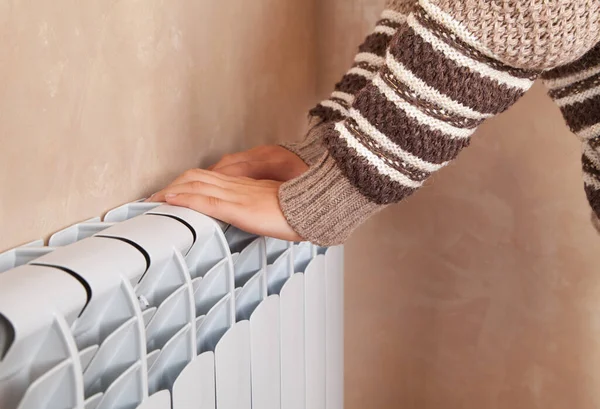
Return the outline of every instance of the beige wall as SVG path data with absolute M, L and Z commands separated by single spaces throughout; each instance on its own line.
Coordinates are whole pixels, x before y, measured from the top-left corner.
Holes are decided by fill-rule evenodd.
M 529 409 L 600 408 L 600 238 L 592 229 L 580 175 L 578 140 L 567 131 L 558 110 L 538 85 L 509 112 L 485 124 L 456 164 L 438 173 L 430 184 L 408 201 L 386 210 L 362 228 L 347 246 L 346 293 L 346 408 L 485 409 Z M 321 56 L 327 56 L 319 83 L 323 95 L 347 67 L 362 33 L 370 28 L 381 7 L 381 0 L 323 0 L 320 17 Z
M 600 407 L 600 240 L 588 223 L 589 213 L 581 187 L 577 141 L 567 131 L 557 110 L 538 86 L 511 111 L 485 125 L 457 163 L 436 176 L 431 184 L 411 199 L 380 214 L 360 230 L 347 246 L 346 305 L 346 408 L 578 409 Z M 0 0 L 0 144 L 0 248 L 27 241 L 151 192 L 185 168 L 206 164 L 220 154 L 267 141 L 295 137 L 304 124 L 304 112 L 313 99 L 316 86 L 324 95 L 347 67 L 356 46 L 379 12 L 381 0 L 320 0 L 316 10 L 310 1 L 123 1 L 119 2 L 59 0 L 34 4 Z
M 0 0 L 0 226 L 0 250 L 46 235 L 79 220 L 91 217 L 119 204 L 147 195 L 187 168 L 207 164 L 222 154 L 264 142 L 297 137 L 306 121 L 305 112 L 314 98 L 316 79 L 313 2 L 270 0 L 244 1 L 124 0 L 60 0 L 31 2 Z

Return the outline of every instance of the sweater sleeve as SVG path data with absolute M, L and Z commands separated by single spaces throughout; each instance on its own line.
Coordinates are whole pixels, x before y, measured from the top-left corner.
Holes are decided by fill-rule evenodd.
M 560 108 L 567 124 L 573 133 L 578 136 L 582 143 L 582 172 L 585 192 L 593 211 L 594 226 L 600 231 L 600 42 L 581 58 L 570 64 L 545 72 L 542 76 L 549 94 Z
M 376 73 L 367 76 L 367 84 L 358 94 L 339 120 L 330 122 L 318 130 L 327 149 L 303 176 L 283 184 L 279 194 L 281 207 L 290 225 L 305 239 L 323 245 L 342 243 L 357 226 L 377 211 L 414 193 L 435 172 L 447 165 L 468 145 L 471 136 L 483 121 L 508 109 L 529 89 L 541 71 L 580 57 L 598 40 L 599 5 L 596 0 L 575 0 L 557 7 L 551 2 L 542 2 L 536 7 L 531 6 L 529 0 L 490 2 L 486 0 L 475 0 L 466 4 L 452 0 L 420 0 L 419 5 L 399 28 L 386 50 L 383 64 Z
M 321 129 L 327 123 L 344 119 L 348 109 L 352 104 L 358 92 L 366 86 L 369 77 L 376 73 L 383 64 L 385 53 L 390 41 L 399 28 L 406 20 L 409 13 L 416 8 L 416 0 L 387 0 L 384 11 L 382 12 L 374 30 L 367 36 L 359 47 L 351 67 L 335 86 L 334 91 L 326 98 L 309 111 L 309 130 L 307 135 L 303 140 L 285 143 L 281 145 L 296 154 L 308 164 L 314 164 L 326 149 L 321 140 Z

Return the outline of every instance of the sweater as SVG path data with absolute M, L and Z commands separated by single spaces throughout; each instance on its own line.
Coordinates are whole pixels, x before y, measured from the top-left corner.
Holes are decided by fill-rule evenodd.
M 583 180 L 586 193 L 596 217 L 600 214 L 600 44 L 600 2 L 596 0 L 389 0 L 374 30 L 360 46 L 352 67 L 335 87 L 334 92 L 310 111 L 312 127 L 303 141 L 283 145 L 302 158 L 310 167 L 306 173 L 283 184 L 279 191 L 280 206 L 289 224 L 303 238 L 317 244 L 327 246 L 343 243 L 356 227 L 383 208 L 406 198 L 418 190 L 431 175 L 453 161 L 468 144 L 472 135 L 483 121 L 508 109 L 541 77 L 572 130 L 583 142 Z

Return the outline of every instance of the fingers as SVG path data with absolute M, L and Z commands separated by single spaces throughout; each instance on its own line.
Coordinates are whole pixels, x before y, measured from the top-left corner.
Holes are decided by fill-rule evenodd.
M 164 201 L 166 194 L 175 192 L 180 193 L 186 192 L 192 193 L 213 194 L 212 186 L 220 188 L 222 190 L 215 190 L 214 196 L 233 200 L 245 191 L 254 187 L 263 185 L 269 181 L 254 180 L 243 176 L 240 177 L 227 175 L 200 169 L 193 169 L 186 172 L 164 189 L 152 195 L 146 202 L 159 202 Z M 238 195 L 224 197 L 225 191 L 236 191 Z M 181 186 L 181 188 L 173 191 L 176 186 Z
M 230 189 L 195 181 L 167 188 L 164 192 L 160 192 L 160 197 L 164 197 L 168 204 L 186 207 L 223 221 L 251 233 L 288 240 L 297 241 L 301 239 L 288 223 L 284 216 L 279 204 L 278 193 L 281 183 L 270 181 L 254 181 L 254 186 L 246 186 L 234 183 Z
M 231 202 L 214 197 L 196 194 L 183 193 L 179 194 L 170 194 L 166 196 L 167 203 L 171 205 L 186 207 L 230 224 L 250 233 L 292 241 L 301 241 L 302 239 L 291 227 L 287 222 L 280 209 L 277 200 L 271 200 L 263 201 L 265 196 L 276 195 L 275 191 L 265 195 L 265 191 L 262 195 L 255 195 L 252 199 L 240 204 Z
M 233 185 L 256 186 L 256 182 L 259 181 L 259 185 L 268 180 L 273 180 L 283 182 L 294 178 L 306 171 L 307 165 L 297 156 L 281 147 L 275 146 L 263 146 L 246 151 L 224 156 L 221 160 L 209 168 L 213 170 L 193 169 L 186 171 L 174 180 L 168 187 L 186 184 L 192 182 L 201 182 L 222 187 L 228 189 L 234 189 Z M 157 194 L 150 197 L 147 201 L 164 201 L 164 191 L 161 195 Z
M 212 171 L 223 167 L 232 165 L 239 162 L 243 162 L 249 160 L 251 155 L 249 151 L 241 152 L 225 155 L 215 164 L 207 168 Z
M 250 178 L 257 180 L 272 180 L 284 182 L 299 176 L 308 169 L 308 165 L 300 166 L 290 166 L 290 164 L 284 162 L 268 161 L 249 161 L 245 162 L 241 162 L 214 170 L 218 173 L 229 176 Z
M 235 177 L 243 177 L 257 180 L 268 179 L 276 179 L 272 176 L 275 176 L 270 162 L 260 161 L 249 161 L 245 162 L 241 162 L 216 169 L 215 172 L 223 175 Z
M 184 184 L 194 181 L 198 181 L 213 184 L 219 186 L 223 186 L 228 182 L 233 182 L 234 179 L 214 172 L 202 169 L 190 169 L 185 172 L 168 185 L 169 187 L 177 185 Z
M 165 189 L 174 186 L 188 183 L 194 181 L 201 181 L 207 183 L 218 185 L 223 185 L 220 183 L 221 179 L 212 174 L 212 172 L 207 171 L 199 169 L 189 169 L 176 178 L 175 180 L 165 187 Z M 157 201 L 159 192 L 157 192 L 148 198 L 146 201 Z
M 217 177 L 211 172 L 199 169 L 191 169 L 186 171 L 175 179 L 175 180 L 162 190 L 150 196 L 145 202 L 157 202 L 164 201 L 164 191 L 168 188 L 175 186 L 185 184 L 194 181 L 199 181 L 219 186 L 223 184 L 221 181 L 222 179 Z
M 182 193 L 180 194 L 168 195 L 166 198 L 167 203 L 172 205 L 186 207 L 204 214 L 222 221 L 226 223 L 233 224 L 235 216 L 238 212 L 239 205 L 216 197 L 199 194 Z
M 170 195 L 182 194 L 183 193 L 200 195 L 213 197 L 218 199 L 232 202 L 236 202 L 240 196 L 235 191 L 222 186 L 197 180 L 169 186 L 152 196 L 152 200 L 156 202 L 163 202 Z

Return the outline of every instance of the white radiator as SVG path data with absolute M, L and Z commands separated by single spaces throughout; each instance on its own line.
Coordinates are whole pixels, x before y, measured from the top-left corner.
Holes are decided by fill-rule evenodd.
M 41 241 L 0 254 L 0 409 L 163 409 L 167 408 L 228 409 L 341 409 L 343 405 L 343 248 L 319 248 L 306 243 L 291 243 L 247 234 L 186 208 L 138 202 L 119 207 L 103 217 L 73 226 L 53 235 L 45 247 Z

